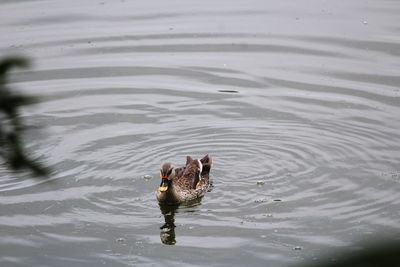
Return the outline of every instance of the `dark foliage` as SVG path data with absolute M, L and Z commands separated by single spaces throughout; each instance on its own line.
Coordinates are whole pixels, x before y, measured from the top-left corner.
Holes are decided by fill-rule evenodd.
M 8 75 L 10 70 L 15 67 L 22 67 L 24 68 L 29 66 L 29 62 L 27 59 L 19 57 L 11 57 L 0 60 L 0 156 L 6 164 L 7 164 L 14 170 L 30 170 L 35 176 L 43 176 L 48 174 L 48 170 L 39 163 L 28 156 L 22 142 L 22 136 L 24 129 L 24 127 L 19 115 L 20 109 L 24 106 L 32 104 L 36 102 L 34 98 L 13 92 L 7 85 L 8 81 Z
M 312 263 L 310 262 L 301 266 L 306 267 L 393 267 L 400 266 L 400 240 L 380 240 L 376 239 L 366 243 L 359 244 L 357 249 L 348 248 L 342 251 L 338 251 L 327 257 L 323 257 L 320 261 Z

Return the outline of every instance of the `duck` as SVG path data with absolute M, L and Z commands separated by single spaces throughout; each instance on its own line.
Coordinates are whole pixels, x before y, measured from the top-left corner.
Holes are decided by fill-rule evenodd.
M 156 197 L 159 203 L 159 204 L 174 205 L 179 205 L 183 203 L 188 203 L 196 200 L 200 201 L 203 197 L 210 187 L 210 172 L 212 165 L 212 160 L 208 154 L 200 159 L 194 159 L 188 155 L 186 158 L 186 162 L 185 166 L 177 168 L 168 162 L 163 164 L 160 170 L 160 174 L 161 182 L 156 192 Z

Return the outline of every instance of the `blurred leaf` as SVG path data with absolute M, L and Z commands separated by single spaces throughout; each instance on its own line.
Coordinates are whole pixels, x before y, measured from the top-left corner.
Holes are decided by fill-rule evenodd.
M 28 59 L 26 58 L 16 56 L 14 57 L 8 57 L 1 60 L 0 65 L 0 85 L 3 84 L 5 84 L 7 82 L 6 77 L 7 79 L 7 74 L 13 67 L 17 67 L 24 68 L 29 67 L 30 64 Z
M 400 241 L 398 240 L 382 241 L 374 240 L 367 244 L 360 244 L 358 250 L 348 249 L 345 251 L 339 251 L 316 262 L 309 262 L 299 266 L 306 267 L 393 267 L 400 266 Z
M 35 98 L 33 97 L 21 95 L 12 94 L 8 93 L 2 93 L 3 90 L 0 90 L 0 110 L 10 116 L 12 115 L 16 115 L 18 112 L 18 108 L 25 105 L 30 105 L 37 102 Z
M 34 175 L 41 176 L 48 174 L 48 170 L 39 163 L 28 156 L 24 148 L 21 135 L 25 128 L 19 116 L 20 110 L 21 107 L 35 103 L 36 99 L 33 97 L 15 93 L 6 86 L 9 71 L 14 67 L 25 67 L 29 66 L 29 62 L 26 58 L 18 57 L 9 57 L 0 61 L 0 157 L 14 170 L 29 169 Z

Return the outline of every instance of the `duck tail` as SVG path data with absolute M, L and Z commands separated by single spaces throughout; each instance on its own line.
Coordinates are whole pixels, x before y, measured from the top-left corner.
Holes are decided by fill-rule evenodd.
M 208 154 L 207 155 L 203 157 L 200 161 L 202 163 L 203 167 L 201 175 L 203 176 L 207 174 L 209 174 L 210 171 L 212 166 L 212 161 L 211 156 L 210 158 Z

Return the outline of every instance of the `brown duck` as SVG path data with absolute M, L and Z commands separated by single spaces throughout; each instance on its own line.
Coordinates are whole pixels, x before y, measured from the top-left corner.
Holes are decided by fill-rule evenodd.
M 156 193 L 156 197 L 160 204 L 165 204 L 174 205 L 199 200 L 203 197 L 209 188 L 210 184 L 209 173 L 212 166 L 212 159 L 207 155 L 200 160 L 194 159 L 187 155 L 186 165 L 180 168 L 176 168 L 170 163 L 164 163 L 160 171 L 161 183 Z

